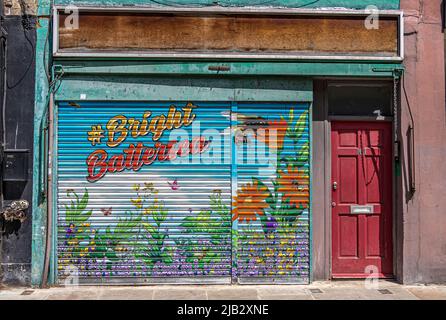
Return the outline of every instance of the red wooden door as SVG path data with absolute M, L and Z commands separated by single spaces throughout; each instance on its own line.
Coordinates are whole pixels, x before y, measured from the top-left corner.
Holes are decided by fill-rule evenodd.
M 393 272 L 392 250 L 392 127 L 390 123 L 362 122 L 332 122 L 332 274 L 333 278 L 364 278 L 375 272 L 380 277 L 391 277 Z

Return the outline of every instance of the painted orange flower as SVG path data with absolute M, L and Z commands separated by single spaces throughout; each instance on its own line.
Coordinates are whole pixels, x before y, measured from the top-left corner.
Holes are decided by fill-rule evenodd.
M 238 195 L 234 198 L 233 207 L 233 221 L 237 220 L 241 222 L 245 221 L 248 222 L 257 220 L 257 215 L 264 215 L 264 209 L 270 206 L 264 201 L 269 197 L 269 192 L 266 186 L 259 185 L 258 180 L 257 182 L 245 184 L 238 193 Z
M 278 182 L 279 186 L 278 191 L 283 193 L 282 201 L 289 201 L 290 204 L 296 207 L 302 206 L 307 207 L 309 202 L 309 178 L 304 170 L 300 170 L 296 167 L 289 165 L 286 170 L 279 170 L 279 175 Z
M 268 127 L 257 131 L 257 139 L 267 144 L 270 148 L 277 149 L 282 149 L 283 147 L 285 137 L 288 127 L 288 123 L 286 120 L 282 120 L 278 121 L 277 120 L 268 122 Z

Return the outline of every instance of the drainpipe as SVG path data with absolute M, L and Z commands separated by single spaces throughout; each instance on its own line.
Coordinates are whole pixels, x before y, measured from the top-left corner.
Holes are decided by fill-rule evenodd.
M 53 115 L 54 101 L 54 95 L 51 91 L 49 99 L 48 114 L 48 137 L 49 138 L 45 139 L 47 145 L 48 151 L 47 185 L 46 191 L 47 201 L 47 220 L 46 237 L 46 241 L 44 263 L 43 273 L 42 280 L 42 287 L 48 287 L 48 279 L 52 247 L 53 211 L 53 206 L 52 208 L 53 200 L 52 184 L 53 178 L 52 166 L 53 158 L 53 143 L 54 134 L 53 123 L 54 119 Z

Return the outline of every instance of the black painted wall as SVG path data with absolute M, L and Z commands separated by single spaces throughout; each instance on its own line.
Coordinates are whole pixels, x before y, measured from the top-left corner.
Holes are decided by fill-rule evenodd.
M 32 169 L 33 127 L 35 80 L 35 43 L 36 39 L 35 24 L 35 18 L 31 17 L 27 20 L 20 16 L 6 16 L 4 26 L 7 31 L 7 77 L 6 130 L 6 149 L 28 149 L 27 159 L 28 164 L 26 169 L 28 181 L 24 182 L 3 182 L 3 190 L 5 201 L 23 199 L 28 200 L 31 206 L 32 198 Z M 26 211 L 27 219 L 21 226 L 20 222 L 5 224 L 5 233 L 2 238 L 0 260 L 1 258 L 2 272 L 0 282 L 17 285 L 30 285 L 32 222 L 31 215 L 32 209 L 31 207 Z

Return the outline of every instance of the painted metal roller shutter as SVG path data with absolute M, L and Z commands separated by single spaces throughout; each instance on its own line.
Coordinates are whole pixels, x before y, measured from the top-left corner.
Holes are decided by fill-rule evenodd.
M 288 283 L 309 283 L 309 250 L 310 170 L 310 148 L 309 103 L 237 103 L 237 132 L 235 136 L 237 148 L 237 190 L 233 204 L 233 214 L 237 262 L 237 274 L 241 283 L 265 282 Z
M 78 273 L 81 282 L 94 283 L 189 282 L 231 282 L 231 159 L 223 152 L 219 152 L 218 148 L 231 148 L 230 131 L 230 103 L 142 102 L 82 102 L 59 103 L 57 118 L 57 150 L 58 268 L 58 277 L 61 281 L 74 270 Z

